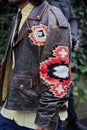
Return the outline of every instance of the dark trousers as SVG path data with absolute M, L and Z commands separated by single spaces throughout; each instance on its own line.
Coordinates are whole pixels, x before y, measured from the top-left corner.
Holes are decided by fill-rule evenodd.
M 4 117 L 0 114 L 0 130 L 34 130 L 29 128 L 28 128 L 17 125 L 17 123 L 15 123 L 15 121 L 8 119 Z
M 68 123 L 71 122 L 73 122 L 74 120 L 74 123 L 77 119 L 77 115 L 75 111 L 74 102 L 74 98 L 72 93 L 69 98 L 69 102 L 68 111 Z M 60 119 L 59 121 L 57 130 L 62 130 L 62 121 Z
M 63 129 L 62 126 L 62 121 L 59 119 L 57 130 L 62 130 Z
M 69 102 L 68 113 L 68 122 L 72 121 L 76 121 L 77 120 L 77 116 L 74 105 L 74 98 L 72 93 L 69 98 Z
M 15 122 L 14 120 L 11 120 L 4 117 L 0 114 L 0 130 L 35 130 L 33 129 L 20 126 L 16 123 Z M 62 122 L 60 120 L 58 124 L 58 129 L 56 130 L 62 130 Z

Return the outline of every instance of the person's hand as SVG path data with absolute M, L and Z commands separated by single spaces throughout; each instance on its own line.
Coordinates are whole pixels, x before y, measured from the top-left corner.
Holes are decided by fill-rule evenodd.
M 35 125 L 35 130 L 46 130 L 48 129 L 43 129 L 43 128 L 37 125 Z
M 79 41 L 76 41 L 76 42 L 73 48 L 74 51 L 77 51 L 79 43 Z

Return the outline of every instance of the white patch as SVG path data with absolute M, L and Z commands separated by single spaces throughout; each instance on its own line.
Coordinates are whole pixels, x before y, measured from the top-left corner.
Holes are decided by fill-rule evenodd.
M 63 66 L 58 66 L 54 67 L 54 71 L 56 72 L 53 72 L 53 75 L 57 77 L 66 78 L 69 76 L 69 68 L 66 66 L 61 65 Z
M 63 59 L 67 54 L 69 53 L 67 52 L 66 52 L 63 48 L 59 53 Z
M 63 85 L 59 85 L 55 90 L 57 90 L 59 94 L 63 92 L 64 92 L 64 90 L 62 86 Z
M 44 29 L 37 28 L 33 33 L 36 40 L 40 42 L 44 42 L 46 39 L 47 35 Z
M 33 44 L 38 45 L 36 46 L 45 45 L 47 36 L 48 30 L 47 26 L 45 25 L 40 24 L 40 25 L 33 26 L 32 29 L 32 33 L 29 34 L 29 38 L 33 41 Z

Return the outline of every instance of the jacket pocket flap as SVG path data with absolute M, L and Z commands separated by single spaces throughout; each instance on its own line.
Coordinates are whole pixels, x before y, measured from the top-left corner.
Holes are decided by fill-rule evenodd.
M 12 78 L 11 84 L 14 84 L 12 86 L 19 88 L 20 89 L 27 89 L 32 88 L 33 84 L 32 86 L 32 78 L 28 76 L 24 75 L 14 75 Z M 16 86 L 14 86 L 14 85 L 15 85 Z

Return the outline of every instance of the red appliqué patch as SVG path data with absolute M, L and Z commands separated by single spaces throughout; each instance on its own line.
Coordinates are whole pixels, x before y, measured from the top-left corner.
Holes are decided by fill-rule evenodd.
M 29 34 L 30 39 L 34 42 L 32 43 L 38 46 L 43 45 L 45 45 L 46 41 L 47 33 L 48 33 L 48 29 L 46 25 L 44 25 L 40 24 L 40 25 L 33 26 L 31 29 L 32 31 L 33 32 Z
M 52 57 L 47 60 L 42 62 L 40 65 L 40 76 L 44 81 L 50 85 L 51 85 L 51 87 L 50 91 L 57 97 L 62 97 L 66 95 L 67 91 L 68 88 L 71 82 L 71 73 L 69 63 L 69 52 L 68 47 L 64 46 L 58 46 L 60 47 L 56 47 L 54 51 L 53 49 L 53 56 L 54 56 L 56 57 Z

